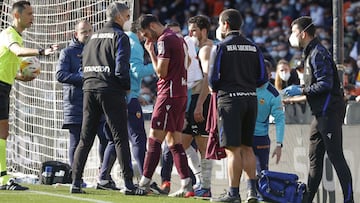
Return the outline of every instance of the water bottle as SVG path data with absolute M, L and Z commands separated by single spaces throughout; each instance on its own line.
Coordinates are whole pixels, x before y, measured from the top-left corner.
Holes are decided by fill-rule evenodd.
M 46 165 L 45 170 L 42 175 L 43 175 L 44 179 L 44 183 L 48 185 L 51 185 L 52 183 L 52 168 L 51 166 L 47 166 Z

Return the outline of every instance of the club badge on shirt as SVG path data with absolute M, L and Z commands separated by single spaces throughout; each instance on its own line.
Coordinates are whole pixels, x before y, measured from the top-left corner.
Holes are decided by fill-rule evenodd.
M 136 112 L 136 116 L 139 120 L 141 117 L 141 112 L 139 111 Z
M 265 104 L 265 99 L 263 98 L 262 97 L 259 101 L 260 104 L 263 105 Z

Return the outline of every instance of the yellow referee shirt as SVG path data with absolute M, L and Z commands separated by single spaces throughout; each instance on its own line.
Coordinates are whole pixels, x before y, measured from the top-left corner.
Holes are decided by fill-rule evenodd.
M 22 36 L 11 26 L 1 32 L 0 35 L 0 81 L 8 84 L 11 85 L 14 83 L 16 75 L 20 65 L 21 57 L 17 57 L 14 53 L 10 51 L 9 47 L 14 43 L 18 43 L 21 47 L 23 44 Z

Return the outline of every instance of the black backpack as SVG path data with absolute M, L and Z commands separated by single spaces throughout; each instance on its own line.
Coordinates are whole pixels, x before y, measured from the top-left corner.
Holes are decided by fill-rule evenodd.
M 41 184 L 52 185 L 50 184 L 61 183 L 63 184 L 72 183 L 71 172 L 71 168 L 69 164 L 60 162 L 58 161 L 45 161 L 47 162 L 43 162 L 40 171 L 40 178 Z M 47 168 L 47 171 L 44 169 Z

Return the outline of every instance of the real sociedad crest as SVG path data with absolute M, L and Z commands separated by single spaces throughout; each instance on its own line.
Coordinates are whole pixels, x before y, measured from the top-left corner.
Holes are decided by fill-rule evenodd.
M 139 120 L 141 117 L 141 112 L 139 111 L 136 112 L 136 116 Z

